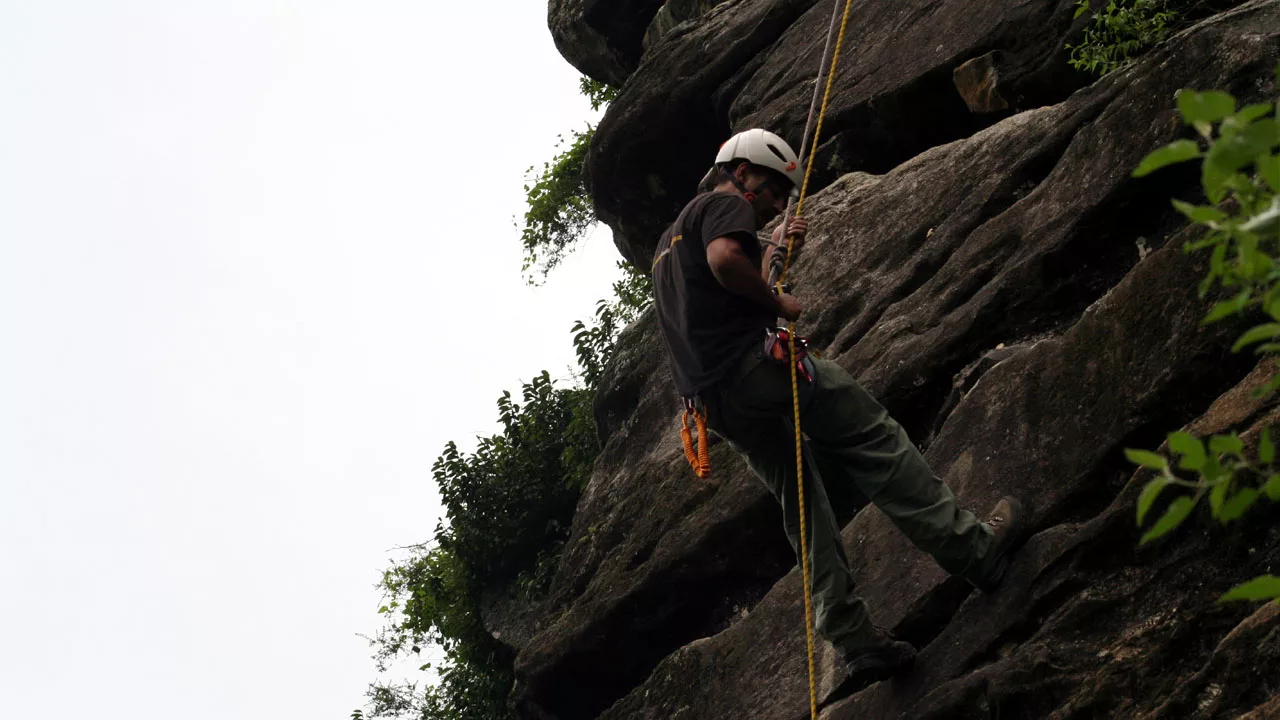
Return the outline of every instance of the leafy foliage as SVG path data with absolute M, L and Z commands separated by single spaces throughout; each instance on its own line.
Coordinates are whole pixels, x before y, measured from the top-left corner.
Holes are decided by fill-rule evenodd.
M 1127 64 L 1142 51 L 1163 41 L 1175 30 L 1181 14 L 1171 7 L 1173 3 L 1166 0 L 1109 0 L 1105 8 L 1095 13 L 1082 41 L 1076 45 L 1066 45 L 1070 52 L 1069 64 L 1074 68 L 1101 76 L 1111 72 Z M 1079 0 L 1075 17 L 1079 17 L 1091 10 L 1090 0 Z
M 584 176 L 584 164 L 594 128 L 589 125 L 585 131 L 573 131 L 569 140 L 560 135 L 556 148 L 562 150 L 535 175 L 532 166 L 524 188 L 527 194 L 527 207 L 521 229 L 521 240 L 525 253 L 523 269 L 527 274 L 533 269 L 544 278 L 557 265 L 584 235 L 595 220 Z M 535 276 L 529 276 L 529 283 L 537 282 Z
M 429 645 L 444 649 L 445 661 L 438 669 L 439 682 L 419 693 L 414 686 L 375 685 L 370 692 L 372 717 L 400 717 L 416 713 L 427 719 L 487 720 L 507 717 L 506 698 L 512 682 L 509 651 L 491 637 L 481 623 L 479 605 L 484 594 L 514 585 L 530 589 L 529 581 L 520 582 L 522 574 L 532 570 L 546 581 L 547 551 L 557 548 L 567 535 L 574 506 L 597 451 L 593 427 L 578 420 L 590 411 L 590 391 L 584 388 L 558 388 L 545 371 L 523 386 L 520 404 L 505 392 L 497 402 L 502 432 L 480 440 L 474 453 L 464 455 L 451 441 L 432 468 L 446 512 L 431 545 L 412 548 L 410 557 L 385 571 L 380 585 L 385 595 L 380 612 L 388 616 L 388 626 L 373 640 L 380 671 L 391 661 Z
M 452 441 L 432 468 L 450 523 L 448 530 L 437 533 L 437 538 L 487 589 L 507 583 L 536 559 L 538 549 L 567 534 L 567 520 L 571 516 L 579 491 L 589 474 L 594 451 L 574 453 L 575 444 L 593 446 L 595 437 L 574 437 L 565 433 L 588 390 L 556 388 L 545 371 L 523 386 L 523 406 L 513 402 L 508 391 L 497 402 L 503 432 L 481 440 L 474 454 L 462 456 Z
M 1160 538 L 1180 525 L 1203 498 L 1208 498 L 1213 517 L 1224 524 L 1240 518 L 1265 493 L 1274 500 L 1280 500 L 1280 475 L 1274 465 L 1274 447 L 1268 429 L 1262 436 L 1257 459 L 1246 458 L 1242 439 L 1234 434 L 1215 435 L 1209 438 L 1208 449 L 1202 440 L 1184 432 L 1173 433 L 1168 437 L 1169 450 L 1181 456 L 1177 469 L 1197 473 L 1198 479 L 1193 481 L 1184 480 L 1176 474 L 1166 458 L 1158 454 L 1143 451 L 1127 450 L 1126 455 L 1133 463 L 1159 471 L 1158 476 L 1146 484 L 1139 498 L 1137 508 L 1138 524 L 1142 525 L 1156 502 L 1167 487 L 1182 487 L 1193 491 L 1193 495 L 1183 495 L 1174 500 L 1140 540 L 1144 544 Z
M 1228 297 L 1215 303 L 1202 321 L 1207 324 L 1250 311 L 1261 311 L 1270 320 L 1250 328 L 1234 343 L 1233 352 L 1252 347 L 1257 353 L 1275 355 L 1280 349 L 1280 203 L 1280 125 L 1276 119 L 1277 107 L 1267 103 L 1238 108 L 1235 98 L 1227 93 L 1181 91 L 1176 100 L 1183 121 L 1195 128 L 1200 140 L 1179 140 L 1149 154 L 1134 172 L 1138 178 L 1170 165 L 1197 159 L 1201 161 L 1201 184 L 1209 205 L 1195 205 L 1174 199 L 1174 208 L 1207 231 L 1200 239 L 1186 244 L 1185 251 L 1210 251 L 1210 270 L 1198 289 L 1202 298 L 1216 287 Z M 1280 502 L 1280 471 L 1276 466 L 1276 448 L 1269 427 L 1259 437 L 1255 457 L 1247 457 L 1243 440 L 1234 433 L 1214 435 L 1207 442 L 1182 431 L 1168 435 L 1168 449 L 1179 457 L 1176 468 L 1167 457 L 1146 450 L 1126 450 L 1129 460 L 1159 473 L 1142 490 L 1137 507 L 1137 521 L 1140 528 L 1167 487 L 1190 491 L 1175 498 L 1141 538 L 1144 544 L 1162 537 L 1181 525 L 1201 501 L 1207 499 L 1212 516 L 1224 524 L 1239 518 L 1262 498 Z M 1280 598 L 1280 582 L 1266 575 L 1225 593 L 1221 600 Z M 1280 374 L 1275 374 L 1261 394 L 1268 395 L 1280 388 Z
M 647 306 L 651 292 L 647 276 L 628 268 L 625 277 L 613 285 L 614 299 L 599 301 L 593 322 L 576 324 L 573 329 L 582 387 L 557 387 L 545 371 L 523 386 L 519 403 L 507 392 L 497 401 L 501 433 L 479 440 L 475 451 L 467 455 L 450 441 L 431 469 L 446 511 L 431 543 L 407 548 L 409 557 L 393 562 L 382 578 L 384 629 L 371 640 L 380 673 L 393 661 L 420 654 L 425 647 L 444 651 L 443 662 L 422 664 L 419 670 L 435 672 L 434 680 L 421 689 L 414 683 L 373 684 L 368 691 L 369 717 L 417 717 L 435 720 L 496 720 L 509 717 L 506 701 L 513 681 L 510 652 L 481 623 L 480 604 L 487 595 L 514 592 L 528 601 L 545 592 L 554 576 L 576 502 L 598 452 L 591 402 L 600 375 L 610 359 L 618 332 Z M 594 221 L 582 171 L 592 129 L 574 133 L 567 146 L 527 185 L 528 207 L 522 232 L 526 272 L 536 267 L 543 276 L 561 260 Z M 580 87 L 597 110 L 615 96 L 617 90 L 584 78 Z
M 518 224 L 521 230 L 521 242 L 525 253 L 523 269 L 529 282 L 534 283 L 554 269 L 582 238 L 595 221 L 591 199 L 584 172 L 587 152 L 595 129 L 589 124 L 584 131 L 571 131 L 569 137 L 558 136 L 557 154 L 537 172 L 532 166 L 527 170 L 525 188 L 527 205 L 522 224 Z M 619 90 L 584 76 L 580 81 L 580 89 L 589 99 L 593 110 L 598 110 L 616 97 Z
M 594 388 L 613 354 L 613 350 L 618 334 L 648 306 L 652 295 L 652 281 L 648 275 L 623 262 L 619 262 L 618 266 L 624 273 L 624 277 L 613 285 L 614 300 L 602 299 L 598 301 L 593 320 L 586 321 L 579 320 L 572 326 L 573 338 L 581 375 L 587 386 Z
M 589 99 L 593 111 L 598 111 L 617 97 L 619 89 L 588 77 L 584 75 L 580 80 L 580 92 Z

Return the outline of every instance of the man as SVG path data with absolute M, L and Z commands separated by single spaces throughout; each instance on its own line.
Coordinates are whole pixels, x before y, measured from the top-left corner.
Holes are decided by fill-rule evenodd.
M 785 532 L 799 555 L 799 519 L 795 467 L 792 390 L 789 360 L 778 362 L 765 354 L 765 339 L 779 317 L 797 320 L 803 305 L 792 295 L 773 293 L 765 279 L 768 263 L 755 233 L 780 213 L 803 175 L 795 152 L 779 136 L 756 128 L 731 137 L 717 153 L 715 189 L 694 198 L 660 239 L 653 268 L 656 307 L 675 382 L 681 395 L 704 403 L 708 426 L 740 452 L 782 506 Z M 864 602 L 857 596 L 840 537 L 840 527 L 829 497 L 861 495 L 878 506 L 919 548 L 931 554 L 942 567 L 990 593 L 999 584 L 1022 530 L 1022 508 L 1014 498 L 1002 498 L 984 523 L 958 505 L 952 491 L 935 475 L 901 428 L 849 374 L 833 362 L 810 358 L 806 365 L 813 379 L 800 378 L 802 401 L 801 425 L 805 434 L 805 493 L 816 629 L 841 653 L 850 684 L 860 685 L 910 667 L 916 650 L 872 623 Z M 787 228 L 798 248 L 808 228 L 803 218 L 793 218 Z M 773 233 L 771 252 L 785 250 L 780 228 Z

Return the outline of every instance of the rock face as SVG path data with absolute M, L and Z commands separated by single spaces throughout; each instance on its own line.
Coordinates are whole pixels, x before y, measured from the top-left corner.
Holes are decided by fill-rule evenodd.
M 744 68 L 755 64 L 813 4 L 813 0 L 729 0 L 714 7 L 697 21 L 680 24 L 648 49 L 641 64 L 601 119 L 588 154 L 587 171 L 598 216 L 613 228 L 619 251 L 634 263 L 647 266 L 661 230 L 692 195 L 697 182 L 712 163 L 717 146 L 729 136 L 729 98 L 720 88 Z
M 614 86 L 621 86 L 635 69 L 641 56 L 643 39 L 650 22 L 662 7 L 664 0 L 550 0 L 548 10 L 548 25 L 557 48 L 568 61 L 586 75 Z
M 588 170 L 598 215 L 613 228 L 618 249 L 634 263 L 648 261 L 662 228 L 691 196 L 698 180 L 712 162 L 715 149 L 732 131 L 756 126 L 770 128 L 798 147 L 833 8 L 832 0 L 728 0 L 693 22 L 685 23 L 648 47 L 641 63 L 601 122 L 589 155 Z M 1009 0 L 975 3 L 958 0 L 904 0 L 892 3 L 854 0 L 824 133 L 826 140 L 814 166 L 819 187 L 852 170 L 882 172 L 934 145 L 968 136 L 1000 118 L 996 113 L 971 114 L 951 75 L 962 63 L 999 50 L 1000 93 L 1010 107 L 1022 109 L 1059 101 L 1087 81 L 1067 66 L 1064 43 L 1084 20 L 1073 21 L 1075 1 L 1032 2 Z
M 831 652 L 819 643 L 823 718 L 1270 717 L 1277 709 L 1280 610 L 1213 603 L 1220 591 L 1280 564 L 1280 533 L 1270 504 L 1226 530 L 1198 521 L 1154 547 L 1139 550 L 1131 509 L 1146 476 L 1134 474 L 1121 449 L 1158 446 L 1165 433 L 1186 425 L 1199 434 L 1238 428 L 1249 441 L 1280 412 L 1250 394 L 1275 368 L 1226 351 L 1240 326 L 1199 324 L 1206 306 L 1194 296 L 1204 264 L 1180 248 L 1194 234 L 1169 207 L 1168 197 L 1195 197 L 1196 169 L 1175 167 L 1137 181 L 1128 173 L 1147 152 L 1181 135 L 1172 97 L 1180 87 L 1226 88 L 1248 103 L 1275 99 L 1274 70 L 1280 51 L 1280 0 L 1255 0 L 1197 23 L 1123 70 L 1088 85 L 1063 70 L 1062 40 L 1078 29 L 1070 2 L 903 2 L 856 2 L 853 52 L 842 63 L 834 133 L 818 160 L 833 175 L 805 208 L 813 230 L 792 274 L 807 309 L 801 327 L 897 417 L 965 504 L 982 513 L 1004 494 L 1018 494 L 1030 505 L 1032 536 L 1000 592 L 984 597 L 945 575 L 871 507 L 850 518 L 843 533 L 857 582 L 875 617 L 922 649 L 914 672 L 846 698 L 833 697 Z M 678 407 L 651 313 L 626 330 L 594 404 L 604 449 L 576 517 L 551 593 L 534 606 L 496 606 L 486 622 L 517 651 L 515 705 L 522 719 L 807 718 L 808 696 L 800 585 L 775 503 L 729 448 L 712 449 L 713 480 L 693 479 L 678 442 Z M 796 133 L 831 6 L 796 0 L 726 0 L 669 28 L 653 42 L 598 130 L 590 158 L 597 203 L 627 256 L 648 261 L 651 228 L 669 219 L 707 164 L 686 152 L 699 142 L 712 149 L 730 128 L 762 123 Z M 873 147 L 880 157 L 849 160 L 847 147 Z
M 646 31 L 642 44 L 645 50 L 658 42 L 683 22 L 695 21 L 717 5 L 727 0 L 666 0 Z

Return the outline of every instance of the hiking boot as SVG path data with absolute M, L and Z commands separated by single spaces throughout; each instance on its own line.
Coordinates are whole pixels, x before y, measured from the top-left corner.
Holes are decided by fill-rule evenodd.
M 878 626 L 874 626 L 873 634 L 868 643 L 851 651 L 842 652 L 841 656 L 846 677 L 839 685 L 840 694 L 851 694 L 874 682 L 881 681 L 910 668 L 915 660 L 916 649 L 910 644 L 896 639 L 891 632 Z
M 1011 557 L 1023 540 L 1025 515 L 1022 504 L 1015 498 L 1006 496 L 996 504 L 985 521 L 994 531 L 989 552 L 988 567 L 979 580 L 973 583 L 984 593 L 992 593 L 998 588 L 1009 566 Z

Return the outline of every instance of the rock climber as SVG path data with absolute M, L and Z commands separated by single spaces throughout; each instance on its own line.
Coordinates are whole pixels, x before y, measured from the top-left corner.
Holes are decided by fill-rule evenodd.
M 705 407 L 706 425 L 743 456 L 782 507 L 785 532 L 798 556 L 800 547 L 790 360 L 767 349 L 779 340 L 774 329 L 778 316 L 794 322 L 804 310 L 800 300 L 789 294 L 773 292 L 766 280 L 771 253 L 785 250 L 781 222 L 764 253 L 756 231 L 781 213 L 804 175 L 795 152 L 780 136 L 760 128 L 732 135 L 716 156 L 714 189 L 694 197 L 660 238 L 653 264 L 655 302 L 675 384 L 686 401 Z M 800 381 L 802 400 L 801 425 L 806 436 L 804 471 L 815 626 L 842 657 L 848 689 L 909 669 L 917 651 L 872 622 L 866 604 L 858 595 L 841 540 L 841 530 L 826 488 L 853 486 L 943 568 L 989 593 L 1000 584 L 1023 529 L 1023 510 L 1016 498 L 1003 497 L 983 522 L 959 506 L 950 488 L 937 477 L 893 417 L 844 370 L 834 362 L 807 356 Z M 791 218 L 786 230 L 798 250 L 808 230 L 805 219 Z

